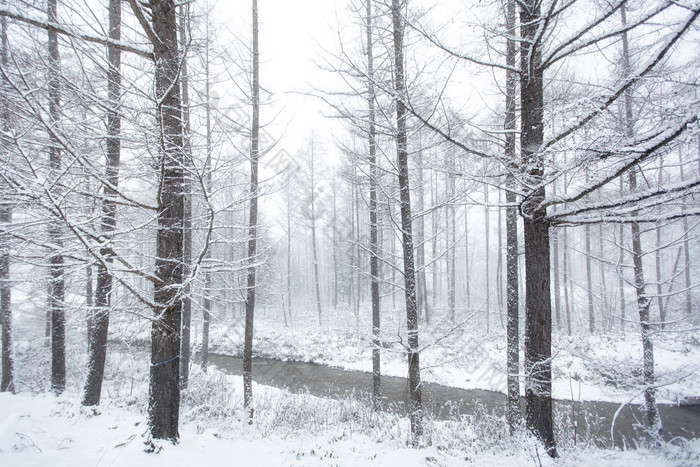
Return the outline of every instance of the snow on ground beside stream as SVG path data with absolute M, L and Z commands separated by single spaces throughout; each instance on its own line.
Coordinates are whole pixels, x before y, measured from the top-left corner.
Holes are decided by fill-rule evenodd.
M 579 401 L 640 402 L 643 386 L 641 366 L 642 352 L 639 334 L 631 325 L 627 332 L 593 336 L 587 335 L 570 336 L 555 331 L 553 342 L 553 396 L 558 399 Z M 506 393 L 506 358 L 505 335 L 498 322 L 492 322 L 492 332 L 486 337 L 479 326 L 468 320 L 460 325 L 445 321 L 430 325 L 422 324 L 420 331 L 422 376 L 426 381 L 466 389 L 482 389 Z M 279 316 L 256 316 L 254 355 L 258 356 L 327 364 L 350 370 L 372 371 L 369 325 L 361 326 L 359 332 L 355 331 L 354 318 L 333 319 L 334 324 L 317 325 L 317 316 L 310 314 L 296 317 L 285 327 Z M 658 333 L 654 337 L 656 378 L 660 385 L 657 397 L 660 403 L 680 403 L 700 400 L 700 331 Z M 383 323 L 385 348 L 382 353 L 382 374 L 405 377 L 407 373 L 406 361 L 400 338 L 406 334 L 400 316 L 391 316 Z M 243 323 L 239 318 L 227 322 L 222 322 L 212 328 L 210 351 L 218 353 L 242 355 Z
M 179 444 L 148 440 L 145 417 L 146 391 L 145 381 L 139 382 L 133 398 L 113 399 L 106 397 L 96 411 L 80 408 L 78 391 L 70 390 L 58 397 L 45 393 L 0 394 L 0 465 L 15 466 L 155 466 L 333 466 L 357 465 L 368 466 L 475 466 L 488 465 L 511 466 L 576 466 L 580 465 L 653 466 L 695 465 L 700 459 L 700 440 L 677 444 L 665 444 L 661 448 L 624 451 L 595 449 L 584 444 L 560 448 L 561 457 L 554 461 L 544 455 L 530 437 L 522 436 L 511 440 L 488 424 L 473 420 L 426 423 L 427 445 L 418 449 L 407 448 L 409 433 L 408 420 L 392 415 L 374 416 L 369 408 L 351 399 L 336 401 L 255 385 L 253 390 L 257 400 L 255 421 L 251 426 L 244 422 L 240 393 L 241 377 L 223 375 L 212 368 L 206 375 L 195 369 L 190 389 L 186 390 L 183 398 Z

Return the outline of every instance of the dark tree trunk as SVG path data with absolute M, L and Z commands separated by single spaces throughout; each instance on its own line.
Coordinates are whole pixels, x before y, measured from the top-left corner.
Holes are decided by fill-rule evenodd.
M 12 333 L 12 316 L 10 270 L 10 238 L 6 235 L 0 235 L 0 319 L 2 327 L 2 378 L 0 384 L 0 392 L 15 392 L 14 379 Z M 4 78 L 1 83 L 0 96 L 0 116 L 3 133 L 9 131 L 10 116 L 5 91 Z M 3 16 L 0 20 L 0 30 L 1 40 L 0 61 L 3 67 L 7 67 L 8 63 L 7 19 Z M 9 200 L 3 200 L 0 204 L 0 225 L 9 226 L 12 221 L 12 207 Z M 2 1 L 3 7 L 6 2 Z
M 468 310 L 471 310 L 471 295 L 470 272 L 470 266 L 469 243 L 469 234 L 468 207 L 465 203 L 464 210 L 464 219 L 465 241 L 465 278 L 466 300 L 466 305 Z
M 603 240 L 604 240 L 603 225 L 599 224 L 598 235 L 598 252 L 600 260 L 599 263 L 600 285 L 602 304 L 601 302 L 603 330 L 607 329 L 609 331 L 612 327 L 612 321 L 608 303 L 608 297 L 607 284 L 605 274 L 605 262 L 601 259 L 605 258 L 605 254 Z
M 593 297 L 592 269 L 591 260 L 591 256 L 590 225 L 585 225 L 585 246 L 586 268 L 586 276 L 587 286 L 586 284 L 587 298 L 588 316 L 589 330 L 590 334 L 594 334 L 595 328 L 595 321 Z
M 446 174 L 448 203 L 446 210 L 446 218 L 447 256 L 446 254 L 448 277 L 448 305 L 451 319 L 454 323 L 455 318 L 456 296 L 456 273 L 455 269 L 456 263 L 456 225 L 454 202 L 455 189 L 454 170 L 454 154 L 448 154 L 448 173 Z
M 205 109 L 206 131 L 206 150 L 205 173 L 205 187 L 210 197 L 212 190 L 212 174 L 211 161 L 212 147 L 211 124 L 211 109 L 209 55 L 209 45 L 207 44 L 205 48 Z M 207 372 L 209 353 L 209 342 L 212 301 L 211 302 L 212 290 L 212 273 L 210 267 L 206 267 L 204 275 L 204 286 L 202 330 L 201 364 L 203 372 Z M 211 249 L 207 248 L 204 259 L 206 265 L 211 255 Z M 209 19 L 207 16 L 206 29 L 206 35 L 209 36 Z
M 313 143 L 312 139 L 311 146 L 311 204 L 310 202 L 311 218 L 310 220 L 311 224 L 312 248 L 313 274 L 316 304 L 318 315 L 319 325 L 322 325 L 322 308 L 320 288 L 320 279 L 318 259 L 318 254 L 316 228 L 315 175 L 315 157 Z M 355 303 L 356 307 L 356 315 L 357 317 L 359 306 L 359 293 Z M 354 212 L 351 212 L 351 216 L 354 216 Z M 359 267 L 359 256 L 358 258 L 358 269 Z M 359 276 L 358 281 L 359 284 Z
M 366 5 L 367 70 L 368 78 L 368 118 L 369 122 L 368 135 L 370 175 L 369 179 L 370 189 L 370 264 L 371 286 L 372 332 L 373 402 L 374 411 L 381 411 L 382 407 L 381 385 L 380 342 L 380 307 L 378 241 L 377 194 L 378 172 L 376 153 L 375 99 L 373 51 L 372 16 L 372 0 L 367 0 Z
M 562 237 L 561 235 L 562 251 L 562 268 L 563 272 L 562 279 L 564 291 L 564 300 L 565 316 L 567 331 L 568 336 L 572 336 L 572 326 L 571 319 L 573 304 L 573 295 L 570 291 L 570 282 L 568 239 L 568 227 L 562 227 L 561 229 Z
M 247 415 L 251 420 L 253 416 L 252 403 L 252 344 L 254 329 L 255 295 L 256 289 L 256 271 L 255 264 L 257 253 L 258 184 L 259 130 L 259 61 L 258 38 L 258 5 L 257 0 L 252 0 L 252 24 L 253 46 L 252 51 L 253 59 L 252 82 L 252 113 L 250 171 L 250 204 L 248 234 L 248 260 L 247 283 L 243 359 L 244 406 L 248 411 Z
M 113 285 L 113 279 L 110 267 L 113 261 L 111 253 L 111 245 L 105 245 L 101 252 L 106 264 L 98 263 L 95 305 L 91 310 L 89 343 L 88 372 L 83 395 L 82 404 L 86 406 L 99 405 L 105 365 L 109 322 L 110 297 Z M 101 209 L 101 229 L 103 238 L 112 239 L 116 226 L 116 190 L 119 182 L 120 142 L 121 123 L 119 105 L 121 90 L 121 77 L 120 72 L 121 50 L 109 44 L 108 49 L 109 66 L 107 76 L 109 108 L 107 118 L 106 163 L 104 193 Z M 109 38 L 117 42 L 121 40 L 121 0 L 109 0 Z
M 189 106 L 189 86 L 188 63 L 186 55 L 187 33 L 187 27 L 186 18 L 189 10 L 184 6 L 180 6 L 179 35 L 183 55 L 181 73 L 182 101 L 184 133 L 185 167 L 186 171 L 185 180 L 185 199 L 183 229 L 183 271 L 184 277 L 189 279 L 191 273 L 192 231 L 192 179 L 191 175 L 193 167 L 192 161 L 190 113 Z M 180 367 L 180 379 L 182 388 L 187 388 L 191 355 L 191 301 L 189 280 L 187 281 L 184 289 L 181 330 L 182 335 Z
M 633 264 L 634 268 L 634 280 L 636 292 L 643 353 L 643 378 L 646 388 L 644 392 L 646 411 L 647 427 L 652 435 L 661 435 L 662 427 L 656 402 L 653 343 L 651 337 L 651 331 L 649 311 L 651 300 L 646 294 L 643 266 L 643 253 L 640 234 L 640 228 L 638 223 L 632 222 L 631 227 Z M 624 94 L 625 123 L 626 137 L 631 140 L 635 137 L 631 90 L 627 90 Z M 628 35 L 625 31 L 622 35 L 623 55 L 623 67 L 626 78 L 631 72 L 629 57 Z M 628 179 L 630 192 L 633 193 L 637 190 L 636 167 L 630 171 Z M 621 21 L 623 28 L 627 25 L 626 18 L 626 6 L 620 7 Z
M 414 255 L 408 162 L 407 133 L 406 123 L 407 115 L 405 104 L 403 100 L 405 96 L 404 51 L 404 34 L 405 24 L 402 11 L 405 2 L 398 0 L 392 0 L 392 12 L 395 79 L 397 130 L 396 136 L 397 152 L 397 163 L 400 198 L 404 277 L 406 312 L 408 336 L 409 410 L 413 445 L 417 447 L 423 435 L 423 414 L 419 354 L 419 341 L 414 262 Z
M 544 444 L 548 454 L 555 458 L 556 450 L 553 430 L 551 381 L 551 319 L 549 226 L 546 220 L 546 211 L 539 207 L 545 196 L 545 190 L 542 184 L 544 165 L 543 155 L 539 153 L 543 140 L 543 71 L 541 67 L 541 51 L 535 39 L 542 21 L 539 8 L 540 3 L 535 0 L 527 0 L 521 3 L 520 16 L 521 38 L 521 147 L 523 163 L 527 168 L 527 181 L 530 186 L 539 186 L 523 201 L 526 284 L 526 307 L 525 328 L 526 420 L 527 426 Z
M 517 170 L 517 164 L 515 151 L 516 135 L 516 86 L 517 74 L 512 71 L 507 71 L 506 80 L 506 111 L 504 128 L 506 132 L 505 157 L 507 161 L 513 161 L 506 179 L 506 201 L 508 205 L 506 212 L 506 296 L 507 318 L 507 385 L 508 389 L 507 402 L 507 419 L 511 435 L 522 423 L 520 403 L 519 374 L 520 370 L 519 357 L 519 297 L 518 290 L 519 286 L 518 267 L 518 214 L 517 209 L 514 205 L 517 200 L 515 189 L 516 180 L 513 171 Z M 508 32 L 506 64 L 511 68 L 515 68 L 517 51 L 515 38 L 516 32 L 516 13 L 515 0 L 507 0 L 506 21 Z
M 484 184 L 484 235 L 485 247 L 484 251 L 485 259 L 485 292 L 486 296 L 485 307 L 486 333 L 490 333 L 490 263 L 489 259 L 490 255 L 490 241 L 489 212 L 489 198 L 488 185 Z
M 157 279 L 154 292 L 154 301 L 158 306 L 154 311 L 151 333 L 151 355 L 149 405 L 149 429 L 154 438 L 171 440 L 175 443 L 179 438 L 178 426 L 180 400 L 179 363 L 181 344 L 181 323 L 183 284 L 183 227 L 185 196 L 184 191 L 184 154 L 182 116 L 179 76 L 180 59 L 177 40 L 177 23 L 175 2 L 171 0 L 149 0 L 151 23 L 150 28 L 155 37 L 149 36 L 154 46 L 155 72 L 155 90 L 158 105 L 156 111 L 158 127 L 160 131 L 161 182 L 158 199 L 155 274 Z M 133 9 L 141 15 L 141 9 L 134 0 L 130 0 Z
M 690 264 L 689 241 L 688 242 L 689 231 L 687 217 L 684 217 L 682 221 L 682 225 L 684 233 L 683 248 L 684 261 L 685 269 L 684 267 L 685 290 L 685 312 L 687 320 L 692 320 L 692 290 L 690 276 Z M 684 173 L 683 163 L 682 159 L 679 163 L 681 180 L 685 180 Z M 662 320 L 663 322 L 665 319 L 665 314 Z
M 49 307 L 51 314 L 51 347 L 52 353 L 51 376 L 51 390 L 58 394 L 64 392 L 66 381 L 65 356 L 65 310 L 64 297 L 65 293 L 64 274 L 64 260 L 61 252 L 63 245 L 61 222 L 58 213 L 54 213 L 48 228 L 49 238 L 54 248 L 49 257 L 50 271 L 49 298 Z M 60 60 L 57 31 L 49 30 L 48 34 L 49 64 L 50 81 L 49 86 L 49 121 L 52 128 L 57 129 L 60 118 Z M 61 184 L 59 178 L 61 162 L 60 142 L 52 132 L 49 136 L 50 145 L 49 152 L 50 179 L 58 182 L 54 185 L 53 194 L 60 199 Z M 48 0 L 48 22 L 57 23 L 57 0 Z
M 417 296 L 418 316 L 423 316 L 427 324 L 429 324 L 430 313 L 428 300 L 426 271 L 425 248 L 425 216 L 422 214 L 419 217 L 415 235 L 417 246 L 416 264 L 417 270 Z M 418 206 L 417 208 L 419 212 L 423 212 L 425 207 L 424 192 L 424 179 L 423 152 L 421 147 L 416 156 Z

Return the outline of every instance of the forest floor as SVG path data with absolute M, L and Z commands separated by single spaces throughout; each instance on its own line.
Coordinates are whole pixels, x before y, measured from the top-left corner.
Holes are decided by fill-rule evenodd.
M 111 330 L 112 339 L 126 345 L 110 345 L 101 404 L 97 410 L 80 408 L 80 399 L 86 364 L 84 330 L 77 315 L 68 319 L 68 381 L 66 391 L 58 397 L 49 393 L 50 365 L 48 347 L 42 343 L 42 314 L 18 313 L 15 323 L 15 358 L 17 395 L 0 394 L 0 465 L 24 466 L 167 465 L 254 465 L 259 466 L 368 465 L 441 466 L 484 465 L 524 466 L 529 465 L 657 466 L 700 465 L 700 440 L 677 439 L 651 447 L 642 442 L 633 449 L 601 449 L 593 439 L 563 437 L 558 439 L 559 459 L 551 461 L 531 437 L 523 433 L 510 438 L 503 419 L 487 412 L 448 420 L 425 419 L 425 445 L 420 449 L 407 448 L 410 436 L 408 419 L 393 413 L 374 414 L 368 403 L 352 395 L 339 399 L 322 398 L 255 384 L 255 422 L 247 424 L 242 407 L 242 380 L 211 367 L 205 374 L 196 361 L 191 366 L 190 385 L 182 392 L 180 443 L 156 442 L 152 447 L 146 424 L 148 397 L 148 354 L 142 343 L 148 338 L 149 322 L 131 315 L 115 316 Z M 554 346 L 555 396 L 562 398 L 625 400 L 638 391 L 641 351 L 633 329 L 624 334 L 610 334 L 599 337 L 557 335 Z M 329 321 L 318 327 L 316 314 L 294 315 L 287 327 L 279 314 L 266 311 L 256 317 L 255 355 L 331 364 L 350 369 L 370 370 L 368 323 L 361 320 L 357 329 L 354 314 L 340 311 L 326 317 Z M 481 324 L 468 319 L 458 326 L 435 320 L 433 325 L 422 327 L 422 362 L 424 379 L 464 388 L 504 389 L 498 375 L 502 375 L 506 349 L 500 324 L 492 321 L 487 340 Z M 700 361 L 699 335 L 686 332 L 657 334 L 657 375 L 672 383 L 660 388 L 662 400 L 677 402 L 700 395 L 697 366 Z M 401 350 L 401 315 L 385 317 L 383 368 L 386 374 L 405 376 L 405 359 Z M 212 351 L 237 355 L 241 352 L 242 324 L 240 318 L 218 316 L 212 324 Z M 199 342 L 201 325 L 195 320 L 193 342 Z
M 549 459 L 532 438 L 523 434 L 510 438 L 501 420 L 490 419 L 488 415 L 447 421 L 425 420 L 425 446 L 415 450 L 406 446 L 410 437 L 408 420 L 388 413 L 377 415 L 366 405 L 352 398 L 333 400 L 255 385 L 256 409 L 253 425 L 246 424 L 242 406 L 242 377 L 225 375 L 212 368 L 205 374 L 194 364 L 190 387 L 183 392 L 179 444 L 149 440 L 146 426 L 147 388 L 144 365 L 125 354 L 115 353 L 110 359 L 111 370 L 101 405 L 96 410 L 80 408 L 78 387 L 73 384 L 59 397 L 44 392 L 0 393 L 0 465 L 15 466 L 182 466 L 329 466 L 333 465 L 422 466 L 528 466 L 532 465 L 555 466 L 657 466 L 696 465 L 700 457 L 700 440 L 677 441 L 653 447 L 641 446 L 634 450 L 600 449 L 581 439 L 576 445 L 560 439 L 558 460 Z

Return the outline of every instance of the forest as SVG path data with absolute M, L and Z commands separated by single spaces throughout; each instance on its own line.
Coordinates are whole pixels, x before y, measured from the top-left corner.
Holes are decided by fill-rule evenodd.
M 8 465 L 401 465 L 696 465 L 700 460 L 700 11 L 698 0 L 309 0 L 0 0 L 0 322 L 2 326 L 2 374 L 0 388 L 0 463 Z

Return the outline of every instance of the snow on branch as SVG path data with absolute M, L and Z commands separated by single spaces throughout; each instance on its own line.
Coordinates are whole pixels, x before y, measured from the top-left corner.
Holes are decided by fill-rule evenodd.
M 124 42 L 111 39 L 107 37 L 96 36 L 77 31 L 70 30 L 65 27 L 55 23 L 40 19 L 34 18 L 10 11 L 7 7 L 0 6 L 0 16 L 5 17 L 26 24 L 49 31 L 53 31 L 64 36 L 102 45 L 111 45 L 122 51 L 132 53 L 145 58 L 153 60 L 153 53 L 149 51 Z
M 541 151 L 544 151 L 581 128 L 593 119 L 600 115 L 632 86 L 656 67 L 668 53 L 676 42 L 688 31 L 697 18 L 700 13 L 700 5 L 696 5 L 686 20 L 682 22 L 674 32 L 668 36 L 666 40 L 655 54 L 654 54 L 633 73 L 630 74 L 612 93 L 605 95 L 599 97 L 600 104 L 593 110 L 586 115 L 582 117 L 559 133 L 551 138 L 542 145 Z
M 614 180 L 636 165 L 642 162 L 651 156 L 657 151 L 670 143 L 682 134 L 688 127 L 699 120 L 700 116 L 697 111 L 689 114 L 674 126 L 668 126 L 664 129 L 652 135 L 644 135 L 628 146 L 604 155 L 608 158 L 614 154 L 623 156 L 607 170 L 605 174 L 590 181 L 577 191 L 573 193 L 545 199 L 538 209 L 544 209 L 551 206 L 572 203 L 580 200 Z M 660 188 L 658 195 L 670 193 L 683 189 L 682 185 L 676 189 L 670 188 L 665 191 Z M 605 206 L 580 208 L 589 211 L 605 209 Z M 653 196 L 635 195 L 633 196 L 641 196 L 640 201 Z M 569 214 L 573 214 L 581 209 L 575 209 Z M 620 204 L 625 204 L 624 200 L 618 200 Z M 558 213 L 559 218 L 565 214 Z M 685 186 L 686 190 L 692 186 Z

